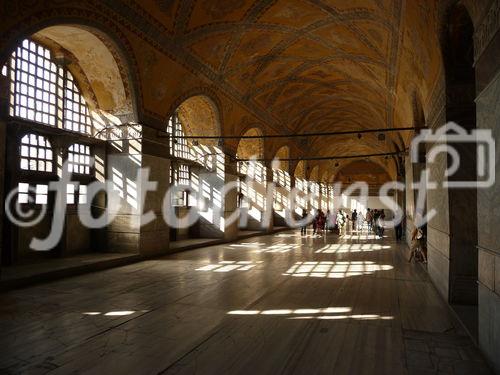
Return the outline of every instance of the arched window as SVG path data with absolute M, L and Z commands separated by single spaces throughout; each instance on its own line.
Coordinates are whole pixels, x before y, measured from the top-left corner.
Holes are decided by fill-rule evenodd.
M 92 123 L 89 111 L 85 100 L 79 91 L 75 83 L 71 74 L 68 71 L 65 82 L 65 93 L 64 100 L 65 98 L 64 106 L 65 110 L 64 119 L 64 127 L 65 129 L 86 134 L 92 134 Z
M 68 152 L 68 171 L 71 173 L 75 173 L 89 175 L 91 167 L 91 157 L 90 148 L 88 145 L 78 144 L 74 144 L 69 147 Z
M 87 202 L 87 186 L 82 184 L 71 183 L 67 185 L 66 203 L 69 204 L 86 204 Z
M 46 205 L 48 202 L 48 184 L 38 184 L 18 183 L 18 204 L 27 204 Z
M 10 61 L 1 71 L 10 77 L 10 115 L 16 117 L 56 127 L 87 134 L 92 134 L 92 122 L 86 102 L 79 90 L 70 72 L 53 61 L 51 51 L 31 40 L 25 39 L 12 55 Z
M 180 164 L 170 168 L 171 176 L 170 180 L 173 186 L 190 186 L 191 176 L 190 169 L 188 165 Z M 172 198 L 172 206 L 184 206 L 188 204 L 188 199 L 189 195 L 186 190 L 180 190 L 175 192 L 174 196 Z
M 23 170 L 45 172 L 53 172 L 53 154 L 51 144 L 45 137 L 31 133 L 24 136 L 21 141 L 20 152 L 20 168 Z
M 185 135 L 183 130 L 182 125 L 177 114 L 174 114 L 169 118 L 167 126 L 166 131 L 170 136 L 169 146 L 171 154 L 175 157 L 186 159 L 192 159 L 188 146 L 187 139 L 183 138 L 173 138 L 176 137 L 184 137 Z
M 288 173 L 280 169 L 273 169 L 273 180 L 276 184 L 276 185 L 281 187 L 290 189 L 291 187 L 291 181 L 290 177 Z

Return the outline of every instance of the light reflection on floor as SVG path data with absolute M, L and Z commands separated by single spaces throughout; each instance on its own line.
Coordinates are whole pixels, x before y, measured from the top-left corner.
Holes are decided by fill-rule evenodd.
M 345 253 L 366 252 L 371 252 L 381 250 L 390 249 L 391 247 L 387 245 L 373 244 L 331 244 L 323 247 L 315 251 L 315 253 L 331 254 L 334 253 Z
M 217 272 L 221 273 L 233 271 L 248 271 L 255 267 L 259 264 L 263 263 L 263 261 L 251 262 L 253 261 L 222 261 L 217 264 L 210 264 L 196 269 L 196 271 L 213 272 Z
M 290 320 L 310 320 L 314 319 L 323 320 L 343 320 L 347 319 L 358 320 L 393 320 L 394 316 L 388 316 L 376 314 L 346 314 L 352 312 L 352 308 L 348 307 L 328 307 L 326 308 L 313 308 L 291 309 L 256 310 L 234 310 L 227 313 L 228 315 L 251 316 L 259 315 L 270 316 L 282 316 Z
M 339 313 L 347 313 L 352 311 L 352 308 L 348 307 L 329 307 L 325 308 L 319 308 L 297 309 L 283 309 L 261 310 L 234 310 L 227 313 L 230 315 L 277 315 L 312 314 L 317 314 L 324 313 L 322 314 L 330 313 L 328 314 Z
M 110 316 L 114 317 L 119 316 L 127 316 L 132 315 L 136 313 L 145 313 L 150 311 L 148 310 L 135 311 L 131 310 L 122 310 L 118 311 L 110 311 L 105 313 L 103 312 L 91 311 L 87 312 L 83 312 L 82 315 L 91 316 Z
M 276 238 L 288 238 L 301 237 L 300 232 L 299 234 L 297 233 L 280 233 L 282 234 L 277 234 L 273 236 Z
M 360 234 L 346 234 L 341 236 L 342 239 L 362 240 L 380 240 L 380 237 L 379 237 L 374 234 L 364 234 L 366 235 Z
M 392 270 L 394 266 L 388 265 L 380 265 L 370 261 L 311 261 L 307 262 L 298 262 L 282 275 L 297 277 L 341 278 L 342 278 L 372 274 L 379 271 L 385 271 Z
M 300 249 L 302 246 L 301 244 L 275 244 L 277 245 L 272 245 L 268 247 L 253 251 L 255 253 L 285 253 L 290 252 L 294 250 Z
M 305 235 L 300 234 L 300 232 L 292 234 L 280 234 L 274 235 L 274 237 L 279 238 L 302 238 L 300 239 L 311 238 L 331 237 L 335 236 L 332 233 L 314 234 L 310 231 Z
M 243 243 L 238 243 L 229 245 L 230 248 L 251 248 L 263 246 L 265 245 L 265 243 L 253 242 L 241 242 Z
M 314 319 L 323 320 L 343 320 L 347 319 L 358 320 L 392 320 L 395 318 L 392 316 L 383 316 L 376 314 L 356 314 L 352 315 L 345 315 L 323 316 L 309 316 L 291 317 L 287 319 L 294 320 L 310 320 Z

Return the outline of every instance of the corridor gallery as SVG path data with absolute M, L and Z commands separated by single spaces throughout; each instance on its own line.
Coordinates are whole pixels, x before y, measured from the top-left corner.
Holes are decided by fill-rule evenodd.
M 500 182 L 497 149 L 500 132 L 500 0 L 0 0 L 0 261 L 0 374 L 500 374 Z

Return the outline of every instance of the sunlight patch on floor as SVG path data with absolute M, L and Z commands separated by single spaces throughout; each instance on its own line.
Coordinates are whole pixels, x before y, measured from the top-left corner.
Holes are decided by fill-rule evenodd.
M 290 320 L 310 320 L 314 319 L 321 320 L 348 320 L 346 319 L 355 320 L 394 320 L 393 316 L 374 314 L 346 314 L 351 312 L 353 308 L 347 307 L 328 307 L 326 308 L 313 308 L 291 309 L 254 310 L 234 310 L 227 313 L 228 315 L 251 316 L 261 315 L 266 316 L 282 316 Z
M 210 264 L 196 269 L 196 271 L 211 272 L 215 272 L 222 273 L 234 271 L 246 271 L 250 270 L 263 262 L 264 261 L 251 262 L 253 261 L 222 261 L 216 264 Z
M 381 265 L 371 261 L 311 261 L 307 262 L 298 262 L 282 275 L 297 277 L 308 277 L 331 278 L 343 278 L 355 276 L 368 275 L 381 271 L 385 271 L 392 270 L 394 267 L 390 265 Z
M 315 251 L 315 253 L 331 254 L 334 253 L 347 253 L 368 252 L 374 252 L 374 251 L 390 249 L 392 247 L 388 245 L 372 244 L 329 244 Z

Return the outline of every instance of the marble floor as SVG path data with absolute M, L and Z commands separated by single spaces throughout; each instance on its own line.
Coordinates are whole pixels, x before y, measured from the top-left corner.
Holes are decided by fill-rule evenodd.
M 438 295 L 421 266 L 407 263 L 407 248 L 388 238 L 380 240 L 367 233 L 350 233 L 341 238 L 333 235 L 324 237 L 302 236 L 297 232 L 292 231 L 180 253 L 161 258 L 0 294 L 0 373 L 53 374 L 85 373 L 92 374 L 423 374 L 489 374 L 488 369 L 479 353 Z

